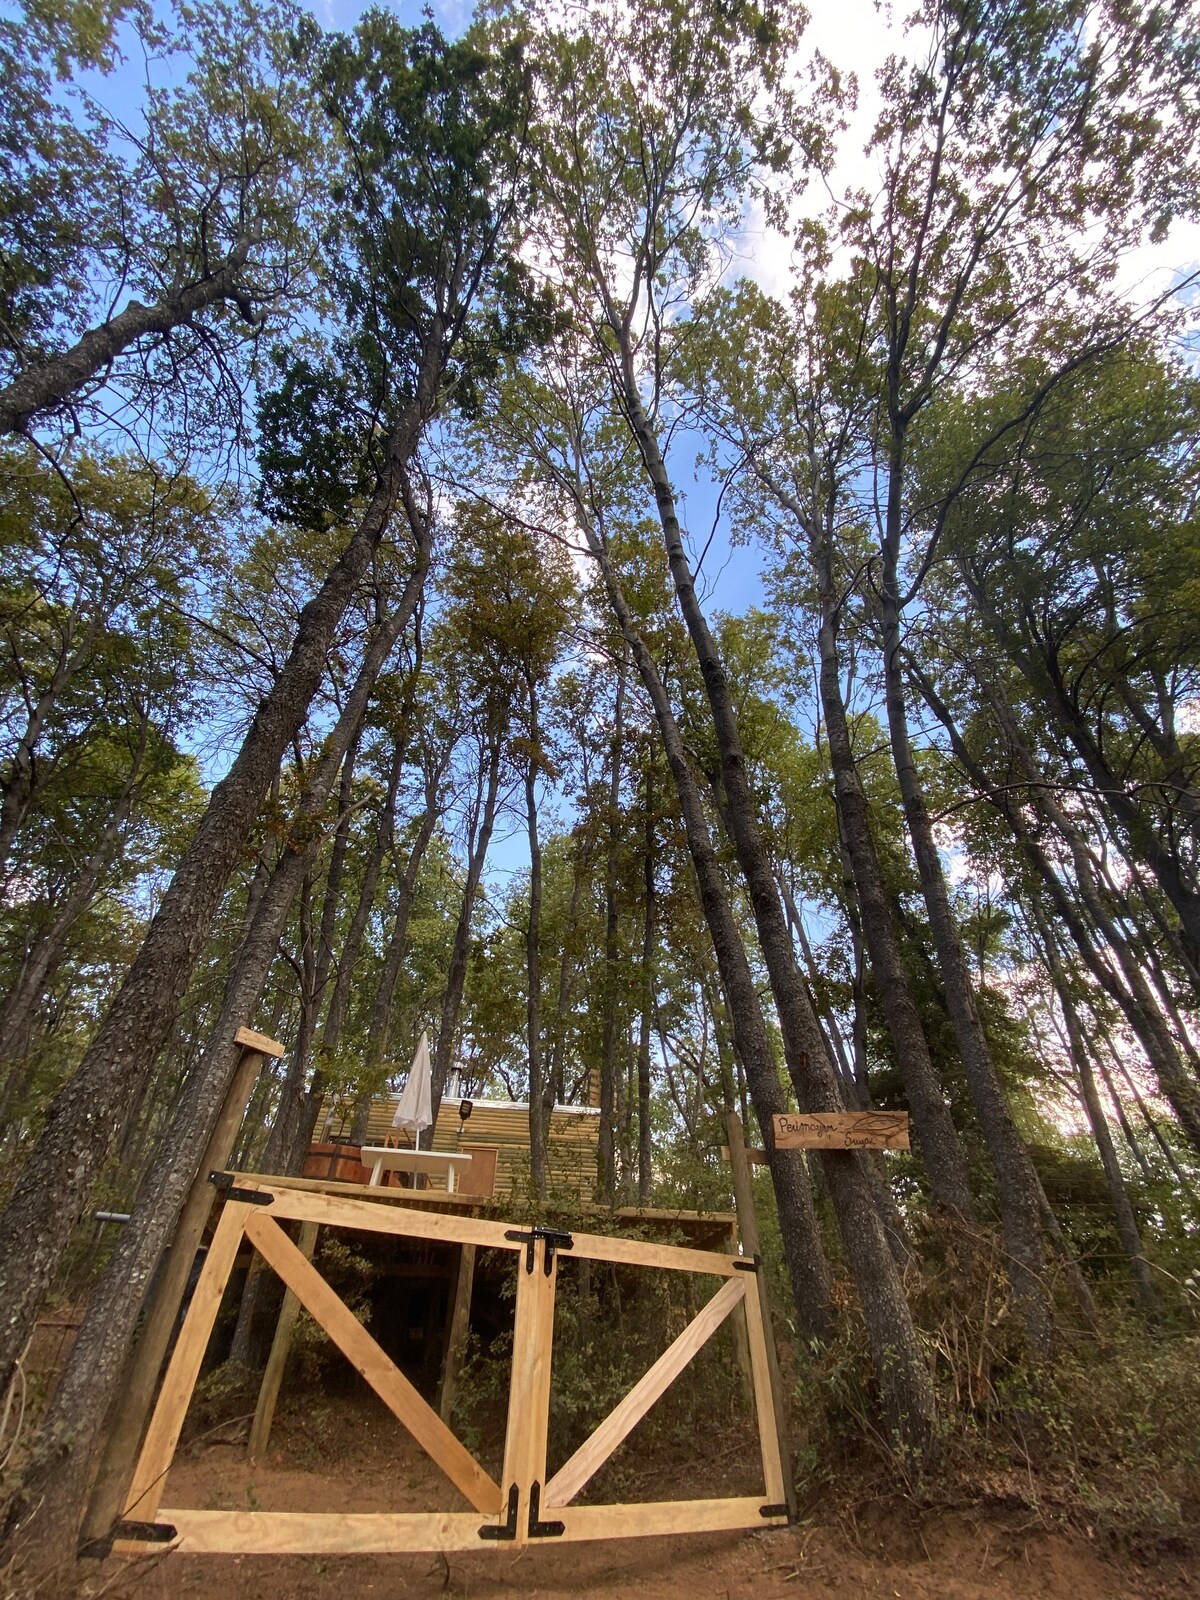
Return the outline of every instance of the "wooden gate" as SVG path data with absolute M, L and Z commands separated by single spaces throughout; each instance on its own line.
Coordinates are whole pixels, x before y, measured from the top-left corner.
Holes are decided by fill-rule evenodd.
M 530 1228 L 239 1181 L 229 1194 L 160 1392 L 115 1535 L 119 1552 L 143 1553 L 173 1541 L 187 1552 L 313 1554 L 455 1551 L 549 1539 L 575 1540 L 755 1528 L 786 1523 L 784 1470 L 771 1392 L 766 1337 L 754 1263 L 740 1257 L 628 1239 Z M 474 1510 L 406 1513 L 331 1513 L 160 1509 L 162 1491 L 229 1275 L 243 1239 L 250 1242 L 463 1496 Z M 431 1408 L 278 1224 L 286 1220 L 519 1252 L 512 1368 L 501 1484 L 494 1481 Z M 559 1256 L 566 1251 L 574 1258 L 721 1277 L 722 1287 L 567 1462 L 547 1480 L 546 1460 L 554 1312 Z M 740 1307 L 746 1321 L 764 1481 L 762 1495 L 729 1498 L 576 1506 L 575 1497 L 728 1316 Z

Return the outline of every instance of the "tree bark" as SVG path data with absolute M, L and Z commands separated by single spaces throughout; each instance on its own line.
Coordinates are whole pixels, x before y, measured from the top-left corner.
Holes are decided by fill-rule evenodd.
M 174 288 L 151 306 L 131 299 L 124 310 L 84 334 L 70 349 L 32 366 L 0 390 L 0 434 L 23 433 L 36 415 L 59 405 L 93 379 L 104 373 L 118 355 L 148 336 L 165 334 L 208 308 L 227 301 L 247 307 L 247 294 L 241 278 L 255 235 L 244 230 L 219 268 L 193 283 Z
M 499 729 L 493 726 L 487 733 L 481 753 L 486 749 L 486 778 L 481 782 L 482 798 L 469 857 L 467 878 L 462 896 L 442 1003 L 438 1037 L 432 1065 L 432 1101 L 433 1125 L 421 1135 L 422 1146 L 429 1149 L 456 1043 L 458 1022 L 466 980 L 474 906 L 493 830 L 498 802 L 502 749 Z
M 1001 1225 L 1006 1246 L 1008 1274 L 1031 1355 L 1038 1363 L 1049 1359 L 1053 1336 L 1053 1313 L 1047 1286 L 1036 1176 L 1003 1091 L 978 1014 L 965 951 L 953 911 L 909 736 L 903 671 L 898 563 L 901 522 L 902 446 L 895 445 L 891 454 L 880 602 L 880 619 L 887 717 L 893 759 L 953 1029 L 983 1137 L 996 1177 Z
M 907 1095 L 919 1149 L 927 1170 L 934 1200 L 965 1221 L 973 1221 L 975 1213 L 965 1152 L 949 1111 L 912 993 L 890 909 L 869 819 L 867 801 L 855 760 L 841 687 L 831 562 L 828 556 L 817 555 L 823 615 L 819 632 L 820 689 L 842 838 L 855 882 L 860 923 L 878 994 Z
M 744 945 L 728 899 L 706 819 L 698 781 L 695 777 L 659 671 L 638 629 L 608 555 L 602 535 L 581 507 L 581 520 L 590 549 L 598 562 L 613 610 L 651 703 L 682 811 L 688 847 L 727 1002 L 737 1051 L 742 1061 L 767 1154 L 778 1207 L 784 1252 L 792 1284 L 798 1326 L 806 1338 L 824 1339 L 828 1334 L 832 1313 L 830 1281 L 802 1152 L 778 1150 L 773 1139 L 773 1116 L 787 1109 Z
M 1087 1045 L 1053 933 L 1035 906 L 1033 910 L 1051 978 L 1062 1012 L 1071 1054 L 1080 1083 L 1083 1101 L 1109 1189 L 1119 1239 L 1128 1261 L 1138 1299 L 1145 1314 L 1153 1321 L 1161 1315 L 1161 1304 L 1143 1248 L 1139 1229 L 1098 1091 Z
M 124 1126 L 128 1106 L 170 1032 L 232 870 L 267 789 L 323 675 L 332 637 L 386 530 L 404 486 L 404 471 L 434 406 L 444 358 L 440 326 L 436 325 L 417 391 L 389 433 L 376 486 L 357 529 L 316 594 L 303 609 L 292 649 L 277 679 L 258 710 L 231 770 L 215 788 L 194 840 L 184 854 L 127 975 L 72 1079 L 58 1095 L 0 1220 L 0 1393 L 4 1392 L 74 1228 L 84 1213 L 105 1157 Z
M 834 1111 L 842 1108 L 836 1074 L 800 974 L 751 794 L 732 697 L 721 658 L 700 605 L 684 547 L 673 491 L 653 428 L 643 406 L 627 327 L 616 326 L 621 352 L 622 401 L 655 498 L 675 591 L 700 669 L 717 737 L 731 834 L 746 884 L 781 1026 L 789 1071 L 803 1109 Z M 904 1449 L 919 1452 L 931 1438 L 935 1415 L 933 1386 L 900 1279 L 875 1206 L 868 1177 L 857 1152 L 824 1152 L 822 1168 L 847 1255 L 857 1283 L 889 1427 Z
M 35 1457 L 22 1482 L 23 1499 L 38 1495 L 36 1528 L 71 1535 L 77 1529 L 100 1427 L 111 1404 L 148 1287 L 195 1174 L 196 1155 L 205 1148 L 241 1054 L 233 1035 L 246 1023 L 261 992 L 301 880 L 322 845 L 319 821 L 351 744 L 357 739 L 375 682 L 416 606 L 429 561 L 428 531 L 418 531 L 418 559 L 396 609 L 370 640 L 351 692 L 312 772 L 289 834 L 290 841 L 259 904 L 227 984 L 219 1015 L 202 1058 L 192 1072 L 159 1156 L 143 1180 L 133 1212 L 94 1295 L 40 1430 Z M 28 1524 L 22 1530 L 23 1540 L 33 1531 Z
M 643 1206 L 649 1205 L 653 1179 L 652 1163 L 653 1149 L 651 1118 L 651 1022 L 655 1006 L 656 882 L 657 856 L 653 782 L 654 764 L 652 751 L 648 751 L 645 770 L 644 793 L 643 905 L 643 934 L 641 960 L 641 1012 L 637 1064 L 638 1135 L 638 1204 Z
M 619 1024 L 618 1007 L 618 937 L 619 933 L 618 862 L 620 782 L 624 742 L 624 702 L 626 690 L 626 661 L 622 660 L 617 682 L 609 774 L 605 880 L 604 1003 L 600 1073 L 600 1088 L 597 1197 L 602 1204 L 615 1205 L 617 1182 L 616 1159 L 616 1091 Z
M 530 738 L 530 747 L 525 774 L 526 819 L 530 862 L 529 911 L 526 942 L 528 1087 L 531 1175 L 536 1196 L 545 1198 L 547 1177 L 545 1088 L 542 1045 L 540 948 L 542 899 L 542 857 L 539 836 L 536 786 L 540 740 L 536 683 L 531 675 L 527 679 Z

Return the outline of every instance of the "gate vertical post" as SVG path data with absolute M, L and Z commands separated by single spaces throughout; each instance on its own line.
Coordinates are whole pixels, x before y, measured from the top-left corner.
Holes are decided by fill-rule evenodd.
M 547 1242 L 540 1238 L 534 1240 L 530 1254 L 523 1252 L 517 1257 L 518 1276 L 508 1417 L 501 1489 L 506 1495 L 515 1484 L 519 1495 L 515 1544 L 519 1546 L 528 1542 L 532 1485 L 545 1485 L 554 1312 L 557 1276 L 557 1254 L 552 1250 L 547 1259 Z
M 741 1121 L 736 1111 L 727 1107 L 725 1116 L 739 1230 L 745 1253 L 760 1264 L 754 1275 L 756 1292 L 752 1299 L 748 1291 L 745 1303 L 745 1318 L 752 1359 L 752 1376 L 759 1419 L 760 1438 L 764 1441 L 764 1470 L 771 1476 L 770 1458 L 775 1453 L 779 1459 L 784 1498 L 790 1522 L 796 1517 L 795 1487 L 791 1473 L 781 1375 L 774 1341 L 765 1278 L 761 1268 L 760 1244 L 750 1169 Z M 777 1448 L 773 1453 L 769 1447 L 768 1436 L 774 1434 Z M 765 1370 L 760 1370 L 759 1361 L 755 1360 L 756 1344 Z

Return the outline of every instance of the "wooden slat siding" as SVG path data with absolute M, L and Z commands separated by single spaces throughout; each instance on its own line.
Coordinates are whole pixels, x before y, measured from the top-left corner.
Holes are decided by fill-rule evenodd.
M 525 1194 L 529 1187 L 529 1132 L 527 1107 L 477 1101 L 459 1137 L 458 1100 L 441 1105 L 433 1139 L 434 1150 L 470 1152 L 472 1145 L 494 1146 L 498 1151 L 494 1198 L 499 1200 L 512 1193 Z M 552 1111 L 547 1134 L 547 1180 L 549 1191 L 591 1201 L 596 1184 L 599 1117 L 583 1109 L 563 1110 Z M 365 1143 L 382 1144 L 393 1134 L 392 1121 L 399 1096 L 372 1102 Z M 324 1133 L 327 1141 L 343 1139 L 350 1129 L 350 1110 L 340 1119 L 336 1119 Z M 438 1177 L 430 1179 L 430 1189 L 445 1191 L 445 1179 Z M 322 1127 L 326 1108 L 322 1107 L 316 1126 Z

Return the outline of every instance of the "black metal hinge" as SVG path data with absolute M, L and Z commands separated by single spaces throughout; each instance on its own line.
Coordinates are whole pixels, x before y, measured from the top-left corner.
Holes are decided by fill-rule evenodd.
M 565 1531 L 565 1524 L 560 1520 L 544 1521 L 540 1520 L 540 1483 L 535 1479 L 531 1485 L 528 1524 L 528 1533 L 530 1538 L 554 1537 L 562 1536 Z
M 274 1196 L 271 1192 L 240 1188 L 236 1186 L 232 1175 L 225 1172 L 215 1171 L 209 1173 L 209 1181 L 222 1192 L 226 1200 L 248 1204 L 265 1205 L 273 1204 Z
M 479 1530 L 479 1536 L 482 1540 L 499 1541 L 512 1541 L 516 1540 L 519 1503 L 519 1492 L 517 1484 L 513 1482 L 508 1493 L 507 1516 L 504 1524 L 485 1524 Z
M 124 1520 L 115 1524 L 108 1535 L 86 1542 L 79 1547 L 79 1556 L 102 1559 L 110 1555 L 116 1542 L 123 1541 L 157 1544 L 168 1544 L 177 1537 L 177 1530 L 174 1525 L 132 1520 Z
M 541 1239 L 545 1242 L 544 1272 L 547 1277 L 551 1275 L 555 1250 L 569 1250 L 573 1248 L 573 1236 L 569 1233 L 534 1225 L 529 1231 L 507 1230 L 505 1235 L 506 1239 L 526 1244 L 526 1272 L 532 1273 L 534 1268 L 536 1240 Z
M 759 1507 L 762 1518 L 785 1517 L 791 1522 L 791 1513 L 786 1503 L 766 1504 Z
M 742 1257 L 734 1258 L 733 1263 L 735 1269 L 750 1272 L 758 1272 L 762 1265 L 762 1258 L 760 1254 L 755 1254 L 752 1258 Z

